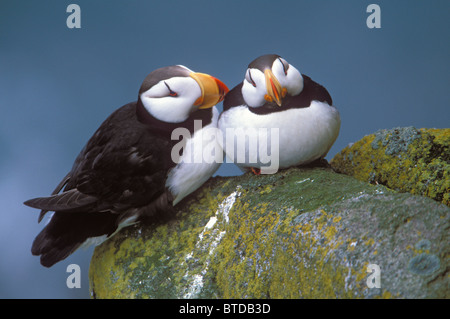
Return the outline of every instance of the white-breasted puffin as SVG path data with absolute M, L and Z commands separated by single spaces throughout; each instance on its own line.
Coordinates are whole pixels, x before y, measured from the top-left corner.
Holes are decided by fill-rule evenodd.
M 228 157 L 244 171 L 250 169 L 257 172 L 266 165 L 259 154 L 251 154 L 267 148 L 269 155 L 277 147 L 279 156 L 276 170 L 309 163 L 324 158 L 335 141 L 339 133 L 340 127 L 340 116 L 338 111 L 332 104 L 332 98 L 326 89 L 306 75 L 302 75 L 296 68 L 278 55 L 268 54 L 257 58 L 248 65 L 243 82 L 232 89 L 226 96 L 223 103 L 223 111 L 219 118 L 219 127 L 225 139 L 228 129 L 254 129 L 259 138 L 257 147 L 252 148 L 249 144 L 248 136 L 240 136 L 248 139 L 245 148 L 245 160 L 238 155 L 239 151 L 236 147 L 236 141 L 225 141 L 223 147 Z M 274 141 L 268 138 L 271 129 L 278 129 L 278 140 Z M 267 130 L 266 135 L 260 135 Z M 236 133 L 235 138 L 241 137 Z
M 229 90 L 221 81 L 207 74 L 194 72 L 184 66 L 178 65 L 158 69 L 150 73 L 142 83 L 137 101 L 125 105 L 113 112 L 101 125 L 87 143 L 76 159 L 71 170 L 56 188 L 51 196 L 32 199 L 25 202 L 26 205 L 42 210 L 39 217 L 39 223 L 48 211 L 55 211 L 49 222 L 34 240 L 31 251 L 33 255 L 40 255 L 41 265 L 48 267 L 66 258 L 78 248 L 87 243 L 100 243 L 121 228 L 143 220 L 151 222 L 167 218 L 173 210 L 173 206 L 204 183 L 218 168 L 222 161 L 206 161 L 193 161 L 185 156 L 192 156 L 192 152 L 217 141 L 203 134 L 206 128 L 216 127 L 219 114 L 215 106 Z M 185 141 L 184 149 L 174 157 L 172 150 L 177 141 L 172 139 L 172 132 L 178 128 L 188 129 L 191 138 Z

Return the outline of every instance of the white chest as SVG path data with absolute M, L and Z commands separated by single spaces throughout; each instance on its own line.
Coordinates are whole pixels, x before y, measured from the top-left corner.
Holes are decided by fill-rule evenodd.
M 183 154 L 181 158 L 177 159 L 178 163 L 169 173 L 166 182 L 166 187 L 168 187 L 174 197 L 174 206 L 185 197 L 197 189 L 213 175 L 219 167 L 223 161 L 223 151 L 217 137 L 218 127 L 217 129 L 218 111 L 214 106 L 212 122 L 208 125 L 197 131 L 189 138 L 185 142 L 183 149 Z
M 225 140 L 223 146 L 227 156 L 239 166 L 246 167 L 263 167 L 268 164 L 266 160 L 277 161 L 278 168 L 284 168 L 304 164 L 325 156 L 338 136 L 340 127 L 340 117 L 336 108 L 322 102 L 313 101 L 310 107 L 306 108 L 294 109 L 263 115 L 258 115 L 249 111 L 247 107 L 233 107 L 222 114 L 218 124 Z M 246 157 L 244 161 L 242 151 Z

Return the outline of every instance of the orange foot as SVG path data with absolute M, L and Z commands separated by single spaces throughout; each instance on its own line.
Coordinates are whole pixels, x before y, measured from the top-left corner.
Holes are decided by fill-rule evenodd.
M 258 168 L 251 167 L 251 171 L 254 173 L 252 174 L 259 175 L 261 174 L 261 170 Z

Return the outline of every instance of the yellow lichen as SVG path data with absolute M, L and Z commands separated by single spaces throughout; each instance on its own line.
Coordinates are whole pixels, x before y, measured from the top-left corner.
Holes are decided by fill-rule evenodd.
M 277 175 L 264 185 L 257 177 L 249 176 L 249 183 L 241 187 L 240 180 L 233 184 L 228 181 L 200 191 L 198 196 L 185 203 L 186 210 L 181 210 L 174 221 L 151 228 L 133 228 L 120 232 L 115 240 L 106 242 L 97 248 L 92 261 L 91 272 L 92 291 L 99 297 L 106 298 L 185 298 L 189 297 L 224 298 L 350 298 L 367 297 L 367 266 L 370 258 L 382 258 L 385 253 L 379 238 L 371 232 L 349 232 L 349 221 L 364 222 L 336 205 L 323 205 L 323 199 L 318 196 L 316 206 L 297 198 L 311 187 L 326 188 L 326 180 L 320 182 L 321 170 L 310 170 L 299 176 L 284 175 L 280 186 L 276 186 Z M 379 194 L 377 190 L 385 188 L 370 186 L 371 190 L 344 192 L 355 205 L 361 194 Z M 335 184 L 328 188 L 338 202 L 342 198 L 341 187 Z M 226 217 L 220 212 L 231 195 L 234 199 L 227 209 Z M 342 185 L 351 182 L 361 183 L 351 178 L 338 176 L 342 181 Z M 296 184 L 297 180 L 304 180 L 310 177 L 316 182 Z M 273 198 L 282 199 L 274 207 Z M 290 182 L 291 188 L 285 187 Z M 314 189 L 310 192 L 315 195 Z
M 450 129 L 420 129 L 418 134 L 406 142 L 407 147 L 399 143 L 398 149 L 399 154 L 392 154 L 385 144 L 391 136 L 395 144 L 395 139 L 391 133 L 384 135 L 378 133 L 366 136 L 351 146 L 344 149 L 332 159 L 331 164 L 336 171 L 351 175 L 360 180 L 386 185 L 392 189 L 430 197 L 450 206 L 450 167 L 448 163 L 448 155 L 450 151 Z M 405 128 L 404 132 L 417 132 L 410 128 Z M 382 139 L 377 140 L 381 135 Z

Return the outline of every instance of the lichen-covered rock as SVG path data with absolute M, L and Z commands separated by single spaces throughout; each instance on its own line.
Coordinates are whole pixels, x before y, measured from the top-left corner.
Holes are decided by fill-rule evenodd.
M 392 191 L 381 185 L 371 185 L 346 175 L 338 174 L 327 168 L 293 168 L 274 175 L 246 175 L 230 178 L 216 177 L 206 183 L 204 187 L 182 202 L 176 219 L 166 224 L 155 227 L 136 226 L 123 229 L 120 233 L 96 248 L 90 266 L 90 290 L 94 298 L 397 298 L 449 298 L 449 237 L 450 208 L 425 197 Z M 374 264 L 380 268 L 371 274 Z M 380 288 L 375 285 L 378 273 Z
M 379 131 L 374 134 L 366 136 L 359 141 L 345 148 L 333 158 L 330 164 L 338 172 L 353 176 L 358 179 L 372 183 L 382 184 L 392 189 L 404 192 L 426 196 L 450 206 L 450 129 L 417 129 L 413 127 L 406 127 Z

